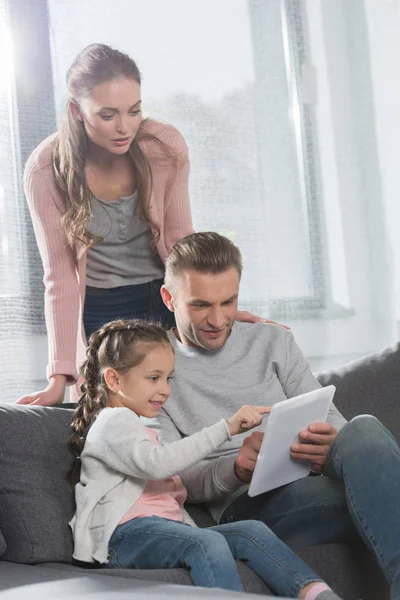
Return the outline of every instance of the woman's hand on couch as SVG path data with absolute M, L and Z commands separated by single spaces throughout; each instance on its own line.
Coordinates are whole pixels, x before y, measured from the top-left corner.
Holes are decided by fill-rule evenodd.
M 63 375 L 55 375 L 50 380 L 49 384 L 45 389 L 23 397 L 16 402 L 17 404 L 51 406 L 61 404 L 63 401 L 66 384 L 66 377 Z

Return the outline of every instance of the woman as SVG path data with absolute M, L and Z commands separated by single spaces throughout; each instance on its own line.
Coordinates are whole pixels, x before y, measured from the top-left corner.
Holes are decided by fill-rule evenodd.
M 45 389 L 20 399 L 18 403 L 52 405 L 62 402 L 66 386 L 77 382 L 77 365 L 83 363 L 87 337 L 106 322 L 119 318 L 153 318 L 171 326 L 173 317 L 163 304 L 159 293 L 164 273 L 163 263 L 174 242 L 193 231 L 188 193 L 189 162 L 187 145 L 178 131 L 171 126 L 141 118 L 141 78 L 137 65 L 129 56 L 102 44 L 94 44 L 85 48 L 77 57 L 67 73 L 67 85 L 69 96 L 60 130 L 42 142 L 33 152 L 27 163 L 24 176 L 25 191 L 44 270 L 45 296 L 45 312 L 49 351 L 49 363 L 47 369 L 48 385 Z M 259 320 L 248 313 L 242 313 L 243 320 Z

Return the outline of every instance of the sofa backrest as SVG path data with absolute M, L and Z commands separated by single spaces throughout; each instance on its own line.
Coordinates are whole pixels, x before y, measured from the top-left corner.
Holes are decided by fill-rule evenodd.
M 72 552 L 72 536 L 68 524 L 74 513 L 74 492 L 65 478 L 73 457 L 65 445 L 69 437 L 72 410 L 59 407 L 35 407 L 5 404 L 0 404 L 0 529 L 4 537 L 7 547 L 3 556 L 5 560 L 23 563 L 36 563 L 48 561 L 71 562 Z
M 367 413 L 376 416 L 394 435 L 400 444 L 400 342 L 392 347 L 350 363 L 340 368 L 318 374 L 317 378 L 323 386 L 334 384 L 337 389 L 335 395 L 334 402 L 345 418 L 350 419 L 357 415 Z

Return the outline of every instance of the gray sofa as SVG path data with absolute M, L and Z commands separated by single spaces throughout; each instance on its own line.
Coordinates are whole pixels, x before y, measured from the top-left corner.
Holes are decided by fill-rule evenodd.
M 181 588 L 173 584 L 192 585 L 189 573 L 183 569 L 157 570 L 133 570 L 89 569 L 85 566 L 72 564 L 72 540 L 68 524 L 74 510 L 73 494 L 64 476 L 72 459 L 66 447 L 72 410 L 70 405 L 51 408 L 1 404 L 0 409 L 0 555 L 0 589 L 2 597 L 23 598 L 32 584 L 38 593 L 38 581 L 53 588 L 48 597 L 78 597 L 79 581 L 98 595 L 112 591 L 121 596 L 159 598 L 171 595 L 179 596 Z M 323 385 L 334 384 L 337 388 L 335 403 L 347 418 L 363 413 L 375 414 L 400 440 L 400 416 L 398 405 L 400 394 L 400 344 L 331 372 L 322 373 L 318 377 Z M 311 547 L 297 545 L 294 549 L 302 557 L 346 600 L 385 600 L 389 598 L 388 587 L 372 555 L 360 542 L 343 544 L 337 543 Z M 274 595 L 244 563 L 238 563 L 246 592 Z M 201 505 L 188 507 L 198 525 L 205 526 L 213 523 L 209 513 Z M 206 590 L 186 588 L 186 596 L 211 597 Z

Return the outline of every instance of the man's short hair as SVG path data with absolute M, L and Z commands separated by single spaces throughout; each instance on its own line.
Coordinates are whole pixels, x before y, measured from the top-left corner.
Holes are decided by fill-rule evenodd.
M 173 285 L 173 280 L 183 272 L 189 270 L 194 270 L 203 273 L 209 273 L 216 274 L 224 272 L 232 268 L 236 269 L 240 278 L 243 266 L 241 253 L 238 247 L 229 239 L 215 232 L 198 232 L 186 236 L 174 244 L 166 260 L 165 267 L 165 285 L 169 290 Z

